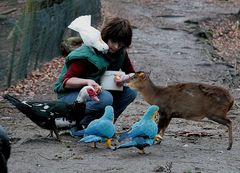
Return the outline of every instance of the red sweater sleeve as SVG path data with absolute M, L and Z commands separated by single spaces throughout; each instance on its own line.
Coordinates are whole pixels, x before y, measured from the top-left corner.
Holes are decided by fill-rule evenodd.
M 67 71 L 63 78 L 63 86 L 64 88 L 66 81 L 67 83 L 67 80 L 73 77 L 84 77 L 84 76 L 88 71 L 89 67 L 91 69 L 93 69 L 97 67 L 92 67 L 93 65 L 89 62 L 87 60 L 81 59 L 76 59 L 78 60 L 73 60 L 71 61 Z
M 121 68 L 122 70 L 123 71 L 128 74 L 131 73 L 135 73 L 135 71 L 132 63 L 129 57 L 127 52 L 126 52 L 123 64 Z

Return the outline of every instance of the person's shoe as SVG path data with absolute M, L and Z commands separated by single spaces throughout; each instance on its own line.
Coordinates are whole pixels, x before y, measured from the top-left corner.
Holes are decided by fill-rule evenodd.
M 81 139 L 84 135 L 84 128 L 80 128 L 75 126 L 76 127 L 72 127 L 69 131 L 71 136 L 74 137 L 81 137 Z

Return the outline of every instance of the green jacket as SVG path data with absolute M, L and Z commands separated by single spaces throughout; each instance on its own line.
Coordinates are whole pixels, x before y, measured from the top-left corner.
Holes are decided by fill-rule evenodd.
M 85 59 L 96 66 L 98 70 L 95 72 L 87 75 L 85 79 L 91 79 L 99 83 L 100 81 L 101 76 L 103 75 L 106 70 L 110 70 L 119 71 L 123 63 L 125 55 L 125 51 L 124 49 L 119 51 L 120 52 L 113 55 L 113 54 L 109 56 L 103 54 L 99 52 L 96 52 L 91 48 L 83 44 L 82 46 L 78 48 L 73 51 L 66 57 L 65 62 L 65 63 L 59 76 L 54 86 L 54 90 L 58 95 L 59 96 L 65 93 L 71 92 L 73 90 L 69 89 L 64 89 L 63 86 L 63 78 L 66 73 L 69 66 L 71 60 L 78 59 Z

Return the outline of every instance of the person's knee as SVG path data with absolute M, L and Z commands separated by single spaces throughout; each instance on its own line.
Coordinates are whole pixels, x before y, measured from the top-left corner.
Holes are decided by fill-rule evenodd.
M 133 90 L 131 90 L 130 99 L 131 97 L 132 101 L 137 97 L 137 91 Z
M 134 101 L 137 96 L 137 91 L 133 90 L 129 88 L 126 88 L 127 92 L 126 90 L 127 94 L 126 94 L 128 99 L 130 102 Z
M 100 98 L 98 103 L 97 101 L 98 106 L 104 109 L 106 106 L 114 104 L 113 103 L 113 96 L 108 92 L 104 93 Z
M 94 101 L 87 102 L 87 112 L 85 113 L 88 113 L 88 111 L 100 111 L 104 110 L 106 106 L 114 104 L 113 103 L 113 96 L 107 91 L 102 91 L 102 93 L 98 96 L 99 100 L 98 102 Z

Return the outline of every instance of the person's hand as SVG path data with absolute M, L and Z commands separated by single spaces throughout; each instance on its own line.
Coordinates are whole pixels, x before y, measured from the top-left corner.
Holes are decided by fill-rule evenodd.
M 101 86 L 93 80 L 89 79 L 87 81 L 87 85 L 90 86 L 92 86 L 95 90 L 98 95 L 102 90 Z
M 115 75 L 114 77 L 114 81 L 115 81 L 117 86 L 122 86 L 126 80 L 127 80 L 131 77 L 128 75 L 122 74 L 124 75 Z

